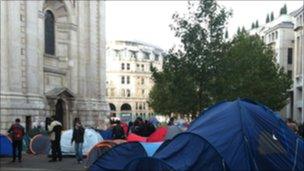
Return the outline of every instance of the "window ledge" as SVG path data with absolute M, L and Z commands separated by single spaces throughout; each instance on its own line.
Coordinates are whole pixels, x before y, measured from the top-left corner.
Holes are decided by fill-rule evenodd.
M 44 53 L 44 57 L 55 58 L 59 58 L 55 55 L 53 55 Z

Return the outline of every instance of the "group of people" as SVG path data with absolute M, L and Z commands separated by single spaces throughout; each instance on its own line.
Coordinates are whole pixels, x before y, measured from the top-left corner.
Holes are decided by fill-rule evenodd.
M 290 118 L 289 117 L 286 121 L 286 125 L 293 131 L 297 134 L 303 137 L 304 139 L 304 124 L 302 124 L 298 126 L 298 124 Z
M 149 136 L 156 130 L 157 124 L 153 124 L 152 122 L 147 120 L 143 120 L 141 117 L 137 117 L 134 122 L 130 121 L 128 124 L 121 122 L 117 119 L 114 119 L 110 120 L 111 128 L 109 129 L 112 129 L 112 139 L 124 139 L 129 135 L 127 134 L 133 133 L 140 136 L 147 137 Z
M 62 161 L 62 155 L 60 143 L 61 137 L 62 128 L 62 124 L 54 118 L 56 117 L 54 116 L 53 116 L 49 118 L 46 118 L 46 129 L 49 135 L 49 137 L 51 141 L 51 153 L 52 159 L 48 161 L 50 162 Z M 20 124 L 20 120 L 21 119 L 17 118 L 14 124 L 12 124 L 8 131 L 9 135 L 10 136 L 12 140 L 13 152 L 13 158 L 12 162 L 15 162 L 17 156 L 19 162 L 22 162 L 22 144 L 23 138 L 25 134 L 25 130 L 24 127 Z M 75 150 L 76 154 L 75 155 L 78 163 L 82 163 L 83 157 L 82 152 L 82 148 L 83 146 L 85 129 L 81 123 L 80 118 L 75 118 L 73 125 L 73 133 L 71 141 L 71 144 L 75 143 Z M 18 154 L 16 156 L 16 154 L 18 150 Z

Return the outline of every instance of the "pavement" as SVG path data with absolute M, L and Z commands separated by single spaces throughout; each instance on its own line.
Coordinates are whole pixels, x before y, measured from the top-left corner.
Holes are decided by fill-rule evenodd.
M 87 169 L 85 168 L 83 163 L 79 165 L 74 157 L 64 157 L 62 161 L 60 163 L 59 161 L 55 162 L 47 162 L 51 159 L 44 155 L 37 155 L 23 154 L 23 159 L 21 163 L 18 162 L 18 160 L 14 163 L 11 162 L 13 158 L 0 158 L 0 171 L 86 171 Z

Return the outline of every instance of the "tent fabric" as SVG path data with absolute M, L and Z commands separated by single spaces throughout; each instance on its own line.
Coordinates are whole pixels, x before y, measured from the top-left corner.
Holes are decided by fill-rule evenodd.
M 112 128 L 110 128 L 104 131 L 104 130 L 99 131 L 100 134 L 104 140 L 111 140 L 112 138 Z
M 275 115 L 273 111 L 261 104 L 244 99 L 239 99 L 235 101 L 225 102 L 221 102 L 209 108 L 200 115 L 196 120 L 192 122 L 188 130 L 175 136 L 169 143 L 160 147 L 161 149 L 156 152 L 152 157 L 158 160 L 153 160 L 155 167 L 159 165 L 159 168 L 154 168 L 154 170 L 161 170 L 161 164 L 165 164 L 176 170 L 300 170 L 304 170 L 304 140 L 292 132 L 280 118 Z M 131 161 L 128 168 L 147 170 L 152 167 L 148 158 Z M 145 160 L 145 165 L 142 165 L 141 160 Z
M 140 136 L 133 133 L 132 133 L 128 135 L 127 138 L 127 142 L 146 142 L 147 138 L 145 137 Z
M 140 142 L 140 143 L 144 148 L 148 156 L 153 156 L 154 154 L 160 146 L 161 146 L 162 142 Z
M 164 162 L 163 161 L 156 158 L 148 157 L 144 158 L 142 158 L 136 159 L 130 162 L 123 170 L 128 171 L 173 171 L 174 169 Z
M 0 135 L 0 157 L 7 157 L 12 156 L 12 141 L 8 136 L 1 134 Z
M 291 131 L 281 119 L 275 116 L 274 112 L 265 106 L 245 99 L 240 99 L 230 102 L 224 102 L 217 104 L 203 112 L 190 126 L 187 132 L 198 135 L 203 138 L 214 147 L 226 162 L 230 170 L 304 170 L 304 143 L 302 139 Z
M 146 141 L 149 142 L 159 142 L 164 141 L 167 133 L 167 128 L 165 127 L 160 127 L 156 129 L 155 132 L 154 132 L 148 137 Z
M 48 136 L 41 134 L 39 134 L 35 136 L 30 140 L 30 149 L 31 153 L 36 154 L 48 154 L 51 148 L 51 144 L 50 140 Z
M 117 145 L 116 143 L 110 140 L 105 140 L 97 144 L 88 152 L 86 162 L 86 166 L 88 167 L 94 163 L 98 158 L 99 157 L 107 151 L 116 145 Z
M 182 129 L 175 125 L 170 125 L 172 126 L 168 126 L 167 129 L 167 133 L 165 138 L 166 140 L 171 139 L 178 134 L 183 132 Z
M 90 149 L 94 147 L 94 145 L 102 141 L 103 139 L 100 134 L 93 129 L 90 129 L 86 128 L 85 131 L 84 135 L 83 152 L 85 155 L 89 152 Z M 67 130 L 62 133 L 60 142 L 61 146 L 62 154 L 65 155 L 75 155 L 75 141 L 72 145 L 71 142 L 73 131 L 74 130 L 70 129 L 68 130 Z
M 135 159 L 143 157 L 147 157 L 147 154 L 144 148 L 140 143 L 136 142 L 128 142 L 116 146 L 112 148 L 106 152 L 101 156 L 90 166 L 89 170 L 92 171 L 121 170 L 123 170 L 129 162 Z
M 199 136 L 191 133 L 182 133 L 178 135 L 169 143 L 161 150 L 156 153 L 153 157 L 159 159 L 167 164 L 171 167 L 176 170 L 226 170 L 227 166 L 215 149 L 205 140 Z

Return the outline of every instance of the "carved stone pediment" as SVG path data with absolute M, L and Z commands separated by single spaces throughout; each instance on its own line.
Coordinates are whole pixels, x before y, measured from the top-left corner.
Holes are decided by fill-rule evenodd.
M 57 97 L 62 97 L 70 99 L 74 99 L 75 97 L 74 93 L 72 91 L 65 87 L 58 87 L 56 88 L 55 88 L 49 91 L 45 94 L 47 98 L 54 99 L 59 98 Z

